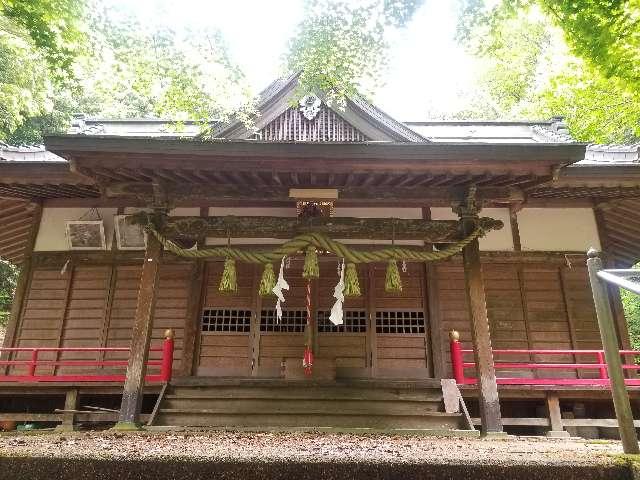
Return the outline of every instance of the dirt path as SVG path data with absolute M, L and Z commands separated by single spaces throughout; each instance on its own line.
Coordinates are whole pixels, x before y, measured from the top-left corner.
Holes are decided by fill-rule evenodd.
M 21 456 L 115 458 L 159 459 L 176 458 L 246 461 L 261 460 L 345 461 L 386 462 L 427 462 L 443 464 L 477 462 L 498 465 L 518 464 L 523 465 L 543 464 L 606 465 L 616 461 L 611 454 L 623 453 L 620 444 L 614 441 L 556 440 L 532 437 L 511 437 L 506 440 L 492 440 L 394 436 L 359 436 L 347 434 L 216 432 L 146 433 L 75 432 L 66 434 L 16 435 L 0 437 L 0 456 Z

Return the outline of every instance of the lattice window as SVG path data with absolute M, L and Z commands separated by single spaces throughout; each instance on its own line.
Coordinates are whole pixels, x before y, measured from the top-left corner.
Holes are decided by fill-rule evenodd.
M 202 317 L 202 332 L 250 332 L 251 318 L 252 314 L 251 310 L 229 309 L 204 309 Z
M 283 310 L 283 315 L 281 321 L 278 322 L 275 309 L 271 309 L 269 310 L 262 310 L 261 314 L 260 329 L 261 332 L 297 333 L 304 332 L 307 321 L 307 314 L 306 310 Z
M 393 334 L 419 334 L 425 332 L 425 320 L 423 311 L 376 311 L 376 332 L 384 334 L 386 333 Z
M 342 325 L 334 325 L 329 319 L 330 311 L 318 311 L 317 314 L 318 332 L 323 333 L 336 333 L 340 332 L 351 333 L 364 333 L 367 329 L 367 315 L 365 310 L 345 310 L 343 318 L 344 322 Z

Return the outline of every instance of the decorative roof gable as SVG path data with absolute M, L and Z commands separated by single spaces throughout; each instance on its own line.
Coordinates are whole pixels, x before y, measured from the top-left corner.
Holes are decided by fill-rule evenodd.
M 269 141 L 345 142 L 383 141 L 396 142 L 425 142 L 429 141 L 403 124 L 395 120 L 359 96 L 348 98 L 344 109 L 334 109 L 325 102 L 321 95 L 308 95 L 302 98 L 295 98 L 298 74 L 275 81 L 260 94 L 258 101 L 259 116 L 255 120 L 256 132 L 249 129 L 237 119 L 214 130 L 213 136 L 217 138 L 234 139 L 247 139 L 254 138 Z
M 296 141 L 319 142 L 363 142 L 371 139 L 360 131 L 323 103 L 321 102 L 313 112 L 305 113 L 302 107 L 290 107 L 260 130 L 254 135 L 255 139 L 267 141 Z

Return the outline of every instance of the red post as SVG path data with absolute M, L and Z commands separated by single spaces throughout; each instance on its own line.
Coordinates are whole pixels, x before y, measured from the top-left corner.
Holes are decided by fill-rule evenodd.
M 38 360 L 39 350 L 37 349 L 33 349 L 32 351 L 32 355 L 31 362 L 29 366 L 28 376 L 31 377 L 35 377 L 35 374 Z
M 597 363 L 598 363 L 602 365 L 599 369 L 599 378 L 602 379 L 607 379 L 608 375 L 603 352 L 597 352 L 596 355 L 597 359 Z
M 450 342 L 450 352 L 451 356 L 452 368 L 454 378 L 458 384 L 464 384 L 465 382 L 463 362 L 463 357 L 461 345 L 459 341 L 459 332 L 453 330 L 449 332 Z
M 163 382 L 170 382 L 172 375 L 173 364 L 174 342 L 174 332 L 170 329 L 166 330 L 164 335 L 165 339 L 163 343 L 162 350 L 161 370 L 160 375 Z

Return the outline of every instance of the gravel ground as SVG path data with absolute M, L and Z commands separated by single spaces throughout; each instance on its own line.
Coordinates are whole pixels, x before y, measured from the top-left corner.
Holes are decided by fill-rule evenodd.
M 537 465 L 609 465 L 616 461 L 611 455 L 622 453 L 621 444 L 615 441 L 589 441 L 577 439 L 550 439 L 535 437 L 510 437 L 505 440 L 464 439 L 405 436 L 364 435 L 295 432 L 289 433 L 209 432 L 190 431 L 170 433 L 118 433 L 105 431 L 39 434 L 16 434 L 0 436 L 0 456 L 31 456 L 57 458 L 138 459 L 173 459 L 239 461 L 274 461 L 295 460 L 309 462 L 338 462 L 345 461 L 450 464 Z

